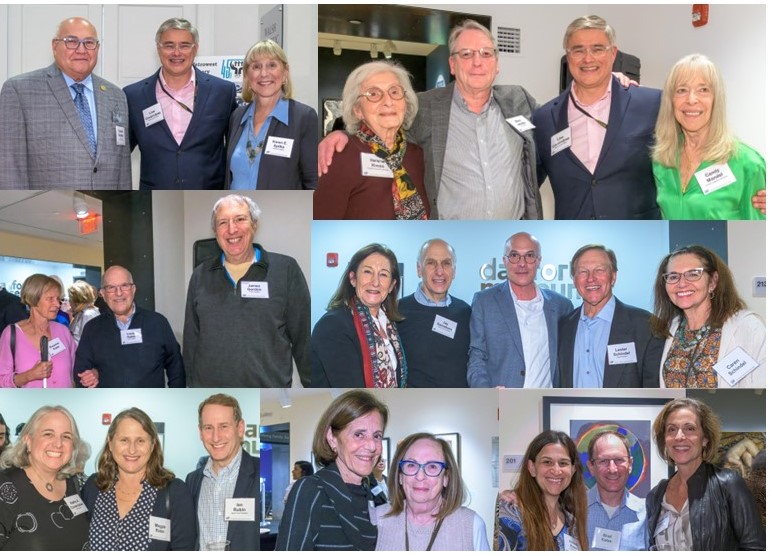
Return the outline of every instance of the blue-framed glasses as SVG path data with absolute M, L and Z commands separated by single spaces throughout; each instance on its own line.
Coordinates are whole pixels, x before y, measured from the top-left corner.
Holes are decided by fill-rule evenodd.
M 404 475 L 409 476 L 416 476 L 420 470 L 423 469 L 425 475 L 429 477 L 437 477 L 446 469 L 447 465 L 443 462 L 431 461 L 421 464 L 412 460 L 400 460 L 399 465 L 400 472 Z

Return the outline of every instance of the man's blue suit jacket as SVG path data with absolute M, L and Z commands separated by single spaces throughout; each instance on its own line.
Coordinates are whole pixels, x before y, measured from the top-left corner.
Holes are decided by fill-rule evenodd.
M 510 291 L 509 280 L 477 293 L 473 297 L 470 327 L 471 336 L 467 377 L 470 387 L 492 387 L 501 386 L 523 388 L 526 372 L 522 340 L 515 308 Z M 557 375 L 558 321 L 573 310 L 573 305 L 568 299 L 550 289 L 540 288 L 544 301 L 544 310 L 548 333 L 550 366 L 553 385 L 557 385 Z
M 253 457 L 242 449 L 242 458 L 233 496 L 235 498 L 255 498 L 255 521 L 229 521 L 227 531 L 227 538 L 230 542 L 229 550 L 259 550 L 259 523 L 260 519 L 259 512 L 260 505 L 259 486 L 259 458 Z M 187 475 L 185 482 L 193 498 L 196 516 L 198 516 L 198 505 L 201 486 L 204 476 L 204 466 Z M 200 550 L 199 544 L 200 534 L 200 527 L 197 527 L 196 540 L 196 550 Z
M 652 171 L 650 149 L 653 143 L 653 132 L 660 105 L 661 91 L 643 87 L 624 88 L 612 77 L 611 92 L 612 96 L 608 125 L 596 168 L 592 175 L 568 147 L 551 156 L 551 136 L 568 128 L 569 89 L 534 112 L 532 119 L 541 171 L 549 177 L 555 196 L 555 219 L 660 219 L 660 211 L 656 202 L 656 188 Z
M 197 89 L 192 118 L 180 146 L 176 142 L 166 121 L 161 121 L 146 127 L 142 110 L 157 104 L 156 89 L 160 69 L 152 76 L 124 88 L 129 109 L 130 144 L 132 151 L 138 144 L 141 154 L 140 189 L 223 189 L 225 178 L 225 144 L 231 112 L 236 108 L 235 85 L 194 68 Z

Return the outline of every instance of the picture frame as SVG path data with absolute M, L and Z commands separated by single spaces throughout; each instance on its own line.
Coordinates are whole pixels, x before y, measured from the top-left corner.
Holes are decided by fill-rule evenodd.
M 668 478 L 674 471 L 658 454 L 655 440 L 652 435 L 652 425 L 663 406 L 673 398 L 616 398 L 545 396 L 543 400 L 543 420 L 544 430 L 556 430 L 566 432 L 576 443 L 583 469 L 583 476 L 586 486 L 591 489 L 596 482 L 589 472 L 587 465 L 588 455 L 587 451 L 591 438 L 603 430 L 612 430 L 623 434 L 628 440 L 633 458 L 633 464 L 627 486 L 631 493 L 643 498 L 660 480 Z
M 436 438 L 444 440 L 449 444 L 454 457 L 459 468 L 461 468 L 460 449 L 460 433 L 444 433 L 442 434 L 435 434 Z

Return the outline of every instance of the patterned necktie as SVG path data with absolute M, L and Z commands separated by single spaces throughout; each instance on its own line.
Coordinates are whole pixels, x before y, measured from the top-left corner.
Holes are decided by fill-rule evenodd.
M 81 83 L 76 83 L 70 86 L 75 90 L 76 94 L 74 99 L 74 103 L 84 128 L 84 130 L 90 146 L 92 156 L 96 156 L 96 141 L 91 114 L 87 99 L 83 93 L 84 89 L 84 85 Z

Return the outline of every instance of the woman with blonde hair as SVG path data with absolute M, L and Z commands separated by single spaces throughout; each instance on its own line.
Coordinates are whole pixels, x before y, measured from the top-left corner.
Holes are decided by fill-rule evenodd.
M 100 314 L 99 310 L 95 305 L 97 297 L 97 290 L 85 281 L 78 280 L 68 288 L 68 292 L 72 314 L 72 320 L 70 324 L 70 331 L 76 342 L 79 342 L 85 324 Z
M 317 115 L 314 109 L 293 99 L 288 59 L 283 49 L 273 40 L 268 39 L 253 44 L 244 57 L 243 68 L 242 97 L 246 104 L 238 107 L 231 116 L 228 137 L 226 187 L 230 189 L 252 190 L 257 189 L 316 189 L 317 181 L 316 159 Z
M 680 59 L 671 70 L 666 80 L 655 130 L 655 143 L 652 156 L 658 203 L 665 219 L 690 220 L 757 220 L 765 218 L 761 211 L 752 207 L 752 197 L 758 190 L 765 190 L 766 178 L 765 160 L 758 152 L 740 141 L 730 132 L 726 114 L 726 96 L 724 84 L 717 67 L 705 55 L 693 54 Z

